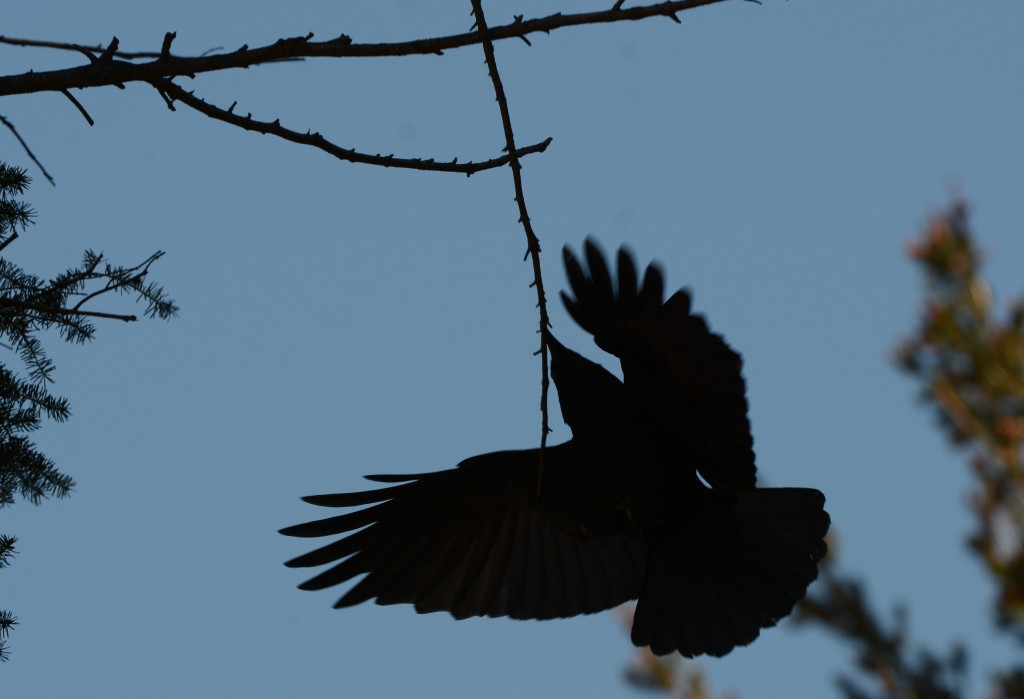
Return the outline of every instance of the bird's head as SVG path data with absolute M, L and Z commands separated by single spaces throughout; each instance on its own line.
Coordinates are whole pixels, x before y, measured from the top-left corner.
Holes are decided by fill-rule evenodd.
M 587 424 L 594 425 L 600 417 L 597 411 L 606 412 L 610 406 L 618 403 L 623 387 L 621 381 L 601 365 L 585 358 L 562 344 L 548 331 L 545 335 L 546 344 L 550 352 L 552 376 L 557 390 L 563 419 L 575 431 Z

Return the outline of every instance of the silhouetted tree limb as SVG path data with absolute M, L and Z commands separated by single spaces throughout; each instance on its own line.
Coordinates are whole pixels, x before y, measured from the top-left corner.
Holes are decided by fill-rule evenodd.
M 0 96 L 141 82 L 151 82 L 164 77 L 185 76 L 194 77 L 200 73 L 251 67 L 284 59 L 323 57 L 343 58 L 389 57 L 433 54 L 440 55 L 447 50 L 479 44 L 486 38 L 492 42 L 513 38 L 525 39 L 529 34 L 550 32 L 566 27 L 639 20 L 660 16 L 678 21 L 677 13 L 726 0 L 677 0 L 623 9 L 617 4 L 608 10 L 570 14 L 555 13 L 546 17 L 526 20 L 518 15 L 512 23 L 491 28 L 483 35 L 477 30 L 443 37 L 418 39 L 404 42 L 356 43 L 346 34 L 321 42 L 311 41 L 313 34 L 280 39 L 272 44 L 250 49 L 247 44 L 230 53 L 185 57 L 170 54 L 167 39 L 160 53 L 122 53 L 116 36 L 106 47 L 2 37 L 0 42 L 15 46 L 48 48 L 74 51 L 91 57 L 88 65 L 61 70 L 32 72 L 0 78 Z M 133 63 L 136 59 L 155 58 L 147 63 Z
M 51 184 L 55 186 L 55 182 L 53 178 L 34 154 L 31 149 L 18 132 L 14 124 L 5 117 L 0 114 L 0 122 L 10 130 L 31 160 L 32 160 Z M 0 251 L 17 236 L 16 232 L 12 237 L 7 240 L 0 246 Z
M 296 132 L 281 126 L 279 121 L 263 122 L 233 115 L 233 107 L 224 110 L 196 97 L 172 82 L 174 78 L 197 76 L 206 73 L 309 58 L 360 58 L 442 54 L 447 50 L 517 37 L 529 44 L 528 35 L 573 26 L 637 20 L 660 16 L 678 21 L 676 13 L 725 0 L 679 0 L 623 9 L 618 2 L 610 10 L 571 14 L 556 13 L 547 17 L 526 20 L 517 15 L 512 23 L 481 31 L 477 30 L 449 36 L 388 43 L 356 43 L 346 34 L 324 41 L 312 41 L 313 34 L 279 39 L 271 44 L 250 49 L 247 44 L 229 53 L 207 53 L 197 56 L 180 56 L 170 52 L 177 33 L 167 32 L 159 52 L 123 52 L 116 36 L 105 47 L 0 36 L 0 43 L 14 46 L 72 51 L 87 57 L 88 64 L 59 70 L 36 71 L 0 77 L 0 96 L 41 92 L 62 92 L 91 125 L 93 121 L 85 107 L 71 94 L 70 90 L 113 85 L 123 89 L 130 82 L 144 82 L 154 86 L 173 110 L 173 101 L 177 99 L 207 116 L 244 129 L 256 131 L 318 148 L 341 160 L 386 167 L 470 174 L 504 165 L 510 157 L 520 157 L 545 150 L 551 139 L 520 150 L 512 149 L 509 155 L 478 162 L 458 163 L 458 157 L 449 161 L 432 158 L 398 158 L 341 147 L 319 134 Z
M 318 133 L 301 133 L 282 126 L 278 120 L 271 122 L 256 121 L 250 114 L 242 116 L 233 112 L 234 104 L 227 109 L 221 109 L 185 90 L 169 79 L 153 81 L 154 87 L 164 95 L 169 107 L 174 110 L 173 101 L 179 101 L 209 117 L 243 129 L 278 137 L 291 142 L 319 149 L 341 160 L 371 165 L 428 171 L 461 173 L 468 176 L 478 172 L 503 166 L 510 161 L 510 155 L 505 155 L 485 161 L 458 163 L 456 159 L 450 162 L 437 162 L 432 159 L 400 158 L 390 155 L 372 155 L 340 147 L 328 140 Z M 544 141 L 518 150 L 513 154 L 516 158 L 535 153 L 544 152 L 553 140 L 549 138 Z
M 542 374 L 540 407 L 542 414 L 542 426 L 539 455 L 537 487 L 538 496 L 542 487 L 545 446 L 549 431 L 548 408 L 548 396 L 549 386 L 547 330 L 550 326 L 540 262 L 540 243 L 533 229 L 526 204 L 521 173 L 522 168 L 516 146 L 509 108 L 497 65 L 492 42 L 480 0 L 471 0 L 477 28 L 480 35 L 487 66 L 499 108 L 514 186 L 515 198 L 519 212 L 519 221 L 523 227 L 527 241 L 526 257 L 531 258 L 534 277 L 533 286 L 536 290 L 538 300 L 540 347 Z
M 62 89 L 61 93 L 75 106 L 85 119 L 90 126 L 96 125 L 94 121 L 82 104 L 66 89 Z

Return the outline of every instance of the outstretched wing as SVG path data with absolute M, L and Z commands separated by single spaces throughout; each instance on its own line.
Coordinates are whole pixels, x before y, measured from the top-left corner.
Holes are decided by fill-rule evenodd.
M 304 590 L 320 590 L 366 575 L 336 602 L 336 609 L 373 599 L 379 604 L 411 603 L 420 612 L 447 611 L 459 619 L 475 616 L 508 616 L 519 619 L 548 619 L 606 610 L 638 596 L 646 563 L 646 546 L 630 531 L 619 525 L 619 515 L 597 494 L 587 495 L 587 487 L 572 489 L 575 468 L 569 443 L 546 449 L 543 493 L 537 501 L 537 450 L 496 453 L 470 458 L 452 470 L 405 476 L 369 476 L 373 480 L 396 485 L 369 491 L 303 498 L 309 503 L 329 507 L 368 507 L 353 512 L 283 529 L 282 534 L 301 537 L 343 536 L 338 540 L 286 563 L 291 567 L 332 566 L 299 586 Z
M 620 358 L 626 390 L 663 428 L 662 433 L 678 444 L 681 457 L 696 467 L 713 488 L 748 489 L 756 485 L 756 470 L 740 356 L 729 347 L 721 336 L 711 332 L 702 316 L 692 314 L 690 295 L 682 289 L 664 301 L 664 279 L 658 267 L 652 264 L 645 271 L 641 281 L 630 253 L 621 248 L 617 257 L 617 274 L 615 280 L 597 244 L 588 239 L 584 246 L 586 268 L 567 247 L 562 253 L 572 294 L 562 293 L 563 302 L 576 323 L 593 335 L 598 346 Z

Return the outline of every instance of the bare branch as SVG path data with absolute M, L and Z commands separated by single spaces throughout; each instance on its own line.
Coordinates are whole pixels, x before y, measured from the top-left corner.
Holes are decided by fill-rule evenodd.
M 532 259 L 534 279 L 533 284 L 537 292 L 539 315 L 540 353 L 542 364 L 541 396 L 542 428 L 538 464 L 537 493 L 539 498 L 543 480 L 545 446 L 549 430 L 548 413 L 548 393 L 549 387 L 547 331 L 550 326 L 540 263 L 540 243 L 534 232 L 526 205 L 521 174 L 522 167 L 517 152 L 508 104 L 495 59 L 493 44 L 488 31 L 481 0 L 471 0 L 478 31 L 480 35 L 488 70 L 499 107 L 513 179 L 516 200 L 519 211 L 519 220 L 524 229 L 527 241 L 527 257 Z
M 608 10 L 570 14 L 557 13 L 546 17 L 527 20 L 517 19 L 511 23 L 490 29 L 440 37 L 388 43 L 356 43 L 346 35 L 322 42 L 311 42 L 312 35 L 280 39 L 273 44 L 252 49 L 246 45 L 231 53 L 194 57 L 179 57 L 164 53 L 124 54 L 117 52 L 117 43 L 113 42 L 104 49 L 87 47 L 83 45 L 0 37 L 0 43 L 21 46 L 35 46 L 76 51 L 91 57 L 94 61 L 87 65 L 62 70 L 35 72 L 0 77 L 0 96 L 107 85 L 123 85 L 130 82 L 153 82 L 160 79 L 237 68 L 242 68 L 289 59 L 320 57 L 374 57 L 420 55 L 441 55 L 444 51 L 482 43 L 486 39 L 493 42 L 512 38 L 525 39 L 529 34 L 546 33 L 567 27 L 626 21 L 636 21 L 658 16 L 676 19 L 676 13 L 726 1 L 722 0 L 675 0 L 624 9 L 617 5 Z M 129 59 L 139 57 L 156 57 L 146 63 L 133 63 Z M 95 51 L 103 51 L 99 58 L 94 57 Z
M 339 159 L 351 162 L 390 167 L 430 171 L 461 173 L 468 176 L 484 170 L 500 167 L 510 162 L 511 157 L 519 158 L 526 155 L 545 151 L 552 139 L 515 151 L 512 156 L 506 155 L 485 161 L 458 163 L 456 159 L 450 162 L 438 162 L 432 159 L 406 158 L 397 158 L 392 155 L 371 155 L 338 146 L 317 133 L 301 133 L 283 127 L 278 120 L 265 122 L 255 120 L 249 115 L 243 116 L 233 113 L 233 106 L 226 110 L 214 106 L 182 88 L 167 78 L 151 82 L 163 94 L 168 95 L 207 116 L 247 130 L 276 136 L 285 140 L 317 148 Z
M 90 126 L 94 126 L 94 121 L 82 105 L 67 89 L 61 91 L 73 104 L 80 112 Z
M 3 123 L 13 134 L 22 146 L 26 153 L 30 158 L 39 168 L 51 185 L 56 186 L 55 181 L 31 150 L 28 145 L 20 135 L 13 123 L 0 114 L 0 123 Z M 16 233 L 0 247 L 0 251 L 8 244 L 16 238 Z

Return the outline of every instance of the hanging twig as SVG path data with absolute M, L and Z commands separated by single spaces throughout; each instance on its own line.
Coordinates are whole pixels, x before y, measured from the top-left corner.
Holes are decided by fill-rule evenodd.
M 539 313 L 540 354 L 542 363 L 541 395 L 542 429 L 539 455 L 537 493 L 539 497 L 543 479 L 544 458 L 547 436 L 549 431 L 548 412 L 548 395 L 549 385 L 547 331 L 550 325 L 545 296 L 540 261 L 540 245 L 527 210 L 521 175 L 522 166 L 517 152 L 508 104 L 498 70 L 494 53 L 493 44 L 488 31 L 481 0 L 471 0 L 477 29 L 480 34 L 486 62 L 500 112 L 513 181 L 520 222 L 523 226 L 527 241 L 527 257 L 532 260 L 534 280 L 532 286 L 536 289 Z
M 73 104 L 80 112 L 90 126 L 94 126 L 94 121 L 78 100 L 67 90 L 63 89 L 61 91 Z

